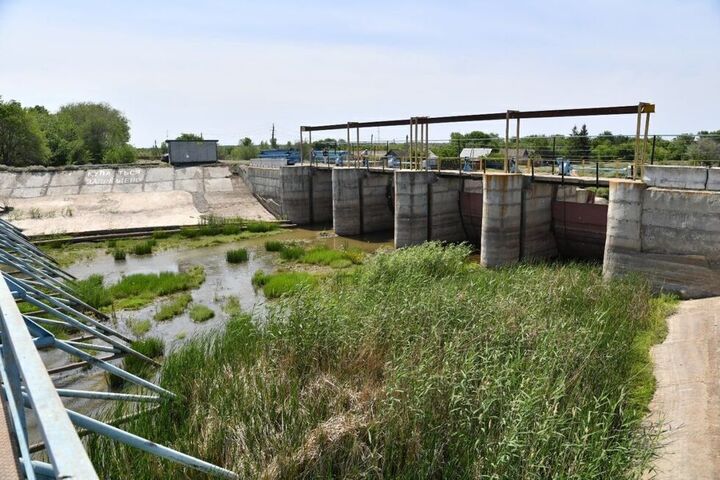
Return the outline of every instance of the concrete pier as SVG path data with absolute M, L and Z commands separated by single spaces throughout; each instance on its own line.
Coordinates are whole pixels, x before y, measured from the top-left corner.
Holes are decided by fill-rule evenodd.
M 362 168 L 334 168 L 332 172 L 332 205 L 333 223 L 335 231 L 338 235 L 354 235 L 389 230 L 393 227 L 392 194 L 392 173 L 372 172 Z
M 394 175 L 394 183 L 395 199 L 394 208 L 395 212 L 394 219 L 394 242 L 396 248 L 420 244 L 428 240 L 428 173 L 421 171 L 397 171 Z
M 522 221 L 523 174 L 503 173 L 487 173 L 483 178 L 483 204 L 481 250 L 480 249 L 481 265 L 489 267 L 496 267 L 513 264 L 519 261 L 520 257 L 521 240 L 520 236 Z

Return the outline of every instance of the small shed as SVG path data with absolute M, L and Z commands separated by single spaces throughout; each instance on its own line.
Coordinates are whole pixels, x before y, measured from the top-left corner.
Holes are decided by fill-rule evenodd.
M 217 153 L 218 140 L 199 140 L 195 141 L 175 140 L 167 140 L 169 159 L 169 164 L 174 165 L 208 163 L 214 163 L 218 161 L 218 151 Z

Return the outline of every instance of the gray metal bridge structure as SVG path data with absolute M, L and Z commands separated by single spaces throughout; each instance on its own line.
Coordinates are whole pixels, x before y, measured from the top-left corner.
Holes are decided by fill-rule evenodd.
M 81 437 L 87 435 L 100 435 L 159 457 L 220 478 L 238 478 L 235 473 L 125 431 L 114 422 L 109 422 L 66 408 L 62 398 L 85 399 L 106 403 L 129 402 L 139 406 L 136 415 L 148 414 L 155 404 L 175 398 L 175 394 L 152 382 L 134 375 L 112 363 L 128 355 L 157 366 L 154 360 L 133 349 L 129 338 L 108 325 L 108 317 L 79 298 L 73 287 L 74 278 L 35 246 L 14 226 L 0 219 L 0 372 L 2 384 L 0 391 L 0 478 L 4 480 L 19 479 L 76 479 L 89 480 L 101 478 L 90 460 Z M 53 378 L 60 373 L 90 367 L 98 368 L 133 385 L 132 393 L 58 388 Z M 51 349 L 62 352 L 75 361 L 56 368 L 47 368 L 40 351 Z M 71 332 L 77 336 L 63 340 L 53 333 L 59 329 Z M 42 440 L 31 445 L 32 429 Z

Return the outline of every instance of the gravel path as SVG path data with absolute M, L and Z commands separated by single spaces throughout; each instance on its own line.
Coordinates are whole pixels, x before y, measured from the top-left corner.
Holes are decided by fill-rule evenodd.
M 669 479 L 720 479 L 720 376 L 718 372 L 718 349 L 720 345 L 720 297 L 683 301 L 677 312 L 668 319 L 668 335 L 665 341 L 652 349 L 657 388 L 650 406 L 652 421 L 662 421 L 666 432 L 663 440 L 664 446 L 655 464 L 655 473 L 646 477 L 660 480 Z

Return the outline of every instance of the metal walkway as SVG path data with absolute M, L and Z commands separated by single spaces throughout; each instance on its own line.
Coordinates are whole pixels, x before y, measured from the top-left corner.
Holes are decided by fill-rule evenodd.
M 125 356 L 132 356 L 157 365 L 155 361 L 132 349 L 128 338 L 106 324 L 106 315 L 77 298 L 72 285 L 74 278 L 38 249 L 15 227 L 0 219 L 0 348 L 0 370 L 2 385 L 0 392 L 0 479 L 26 478 L 30 480 L 54 478 L 91 480 L 99 477 L 87 454 L 75 428 L 79 427 L 86 433 L 102 435 L 157 456 L 209 474 L 225 478 L 238 478 L 235 473 L 129 433 L 117 427 L 65 407 L 61 398 L 77 398 L 111 402 L 131 402 L 141 406 L 175 398 L 174 394 L 151 382 L 127 372 L 110 362 Z M 55 388 L 52 376 L 84 367 L 96 367 L 133 385 L 140 393 L 103 392 Z M 47 370 L 39 350 L 55 349 L 66 354 L 72 362 L 57 368 Z M 27 416 L 30 411 L 43 442 L 30 445 Z M 60 330 L 80 335 L 65 341 L 52 333 Z M 33 453 L 44 451 L 50 463 L 33 460 Z

